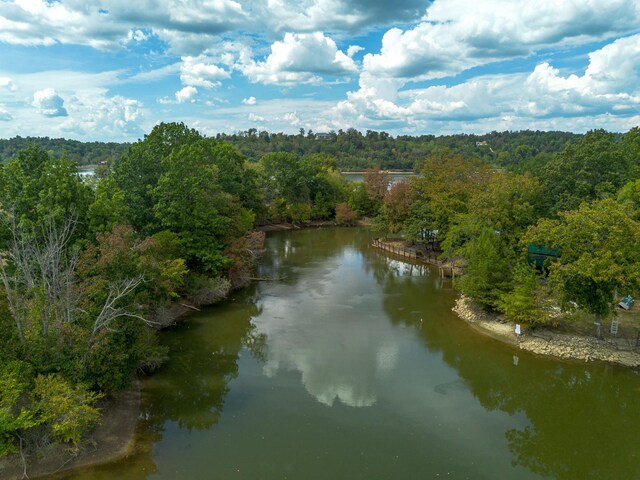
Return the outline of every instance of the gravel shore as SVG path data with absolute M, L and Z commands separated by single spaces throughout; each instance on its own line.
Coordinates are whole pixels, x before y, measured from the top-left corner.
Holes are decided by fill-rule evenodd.
M 612 343 L 591 337 L 564 334 L 545 329 L 533 331 L 524 329 L 521 335 L 516 335 L 514 323 L 501 320 L 484 312 L 467 297 L 461 295 L 457 300 L 453 310 L 458 316 L 467 322 L 475 329 L 494 338 L 535 354 L 554 356 L 559 358 L 586 361 L 604 361 L 634 368 L 640 368 L 640 352 L 636 350 L 624 350 Z

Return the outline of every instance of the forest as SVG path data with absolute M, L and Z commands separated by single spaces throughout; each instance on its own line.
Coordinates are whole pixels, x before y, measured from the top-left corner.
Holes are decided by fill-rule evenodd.
M 77 444 L 86 430 L 99 421 L 99 402 L 130 385 L 135 376 L 151 372 L 164 362 L 167 352 L 157 342 L 157 329 L 166 325 L 166 314 L 177 302 L 195 306 L 212 304 L 249 283 L 265 237 L 255 226 L 285 222 L 302 225 L 318 220 L 351 226 L 367 216 L 381 235 L 398 235 L 418 245 L 438 241 L 441 258 L 461 264 L 465 271 L 456 286 L 489 310 L 504 312 L 509 318 L 527 325 L 550 324 L 556 309 L 583 309 L 599 320 L 611 314 L 617 294 L 637 293 L 640 280 L 640 128 L 621 135 L 598 130 L 579 135 L 554 132 L 526 132 L 471 136 L 396 138 L 373 132 L 338 132 L 333 139 L 319 139 L 311 132 L 294 136 L 257 132 L 209 138 L 181 123 L 164 123 L 108 161 L 109 166 L 88 180 L 77 175 L 77 165 L 88 163 L 53 151 L 51 145 L 23 144 L 0 168 L 0 280 L 0 456 L 57 442 Z M 539 269 L 528 261 L 527 251 L 531 244 L 552 249 L 555 258 Z M 386 168 L 411 168 L 420 174 L 406 181 L 391 183 Z M 348 183 L 339 171 L 345 168 L 369 168 L 362 183 Z
M 13 158 L 22 150 L 32 146 L 37 146 L 48 152 L 51 156 L 58 157 L 65 156 L 69 160 L 80 166 L 108 164 L 114 162 L 124 154 L 129 147 L 128 143 L 81 142 L 79 141 L 60 138 L 38 137 L 18 137 L 20 136 L 9 139 L 0 139 L 0 163 L 5 163 Z
M 227 142 L 235 147 L 252 162 L 258 162 L 266 153 L 285 152 L 300 156 L 315 154 L 329 155 L 335 158 L 337 168 L 341 170 L 362 170 L 374 168 L 397 170 L 418 171 L 423 160 L 433 152 L 445 148 L 465 156 L 478 158 L 490 164 L 502 167 L 511 166 L 531 159 L 539 155 L 559 152 L 566 146 L 577 141 L 582 135 L 566 132 L 520 131 L 491 132 L 485 135 L 468 135 L 464 134 L 441 136 L 430 135 L 393 137 L 387 133 L 368 130 L 364 134 L 355 129 L 318 134 L 303 129 L 296 135 L 268 132 L 252 129 L 232 134 L 217 134 L 216 138 Z M 92 142 L 88 143 L 62 139 L 18 137 L 8 140 L 0 140 L 0 162 L 6 162 L 27 146 L 37 145 L 56 157 L 64 156 L 79 165 L 90 165 L 111 164 L 126 152 L 130 144 Z

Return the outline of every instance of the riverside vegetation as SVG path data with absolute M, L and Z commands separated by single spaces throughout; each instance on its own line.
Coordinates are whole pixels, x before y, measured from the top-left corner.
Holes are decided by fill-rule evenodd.
M 162 321 L 162 312 L 177 303 L 194 306 L 215 302 L 250 281 L 252 264 L 260 253 L 263 236 L 253 226 L 270 222 L 306 223 L 312 220 L 331 220 L 349 226 L 361 216 L 374 217 L 374 225 L 383 235 L 402 233 L 408 241 L 418 243 L 439 242 L 444 258 L 465 265 L 459 288 L 487 309 L 504 312 L 512 319 L 530 325 L 555 323 L 557 310 L 583 309 L 600 319 L 612 314 L 616 294 L 637 292 L 640 272 L 640 130 L 636 128 L 621 136 L 594 130 L 555 153 L 542 152 L 505 167 L 446 149 L 434 149 L 419 163 L 420 176 L 391 185 L 387 174 L 377 169 L 366 173 L 364 183 L 347 183 L 336 168 L 336 157 L 322 153 L 268 152 L 253 162 L 222 138 L 207 138 L 182 124 L 160 124 L 94 179 L 86 181 L 77 176 L 75 163 L 32 145 L 0 167 L 0 232 L 0 276 L 4 286 L 0 299 L 0 455 L 29 452 L 59 441 L 77 445 L 84 432 L 99 420 L 98 401 L 127 387 L 137 373 L 151 372 L 166 359 L 166 351 L 157 344 L 155 329 Z M 539 271 L 527 263 L 526 247 L 530 242 L 558 249 L 558 259 Z

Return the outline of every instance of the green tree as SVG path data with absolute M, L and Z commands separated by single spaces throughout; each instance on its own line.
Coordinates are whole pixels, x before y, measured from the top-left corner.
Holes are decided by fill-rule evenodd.
M 364 183 L 358 182 L 354 182 L 349 185 L 350 189 L 347 202 L 350 208 L 356 211 L 359 215 L 364 216 L 371 217 L 376 215 L 378 206 L 374 200 L 369 197 Z
M 483 223 L 499 231 L 503 237 L 514 243 L 518 240 L 524 230 L 538 219 L 540 215 L 541 186 L 538 179 L 529 174 L 517 175 L 502 171 L 492 174 L 487 183 L 485 188 L 478 190 L 469 201 L 469 213 Z
M 462 292 L 478 301 L 482 305 L 493 310 L 499 306 L 501 296 L 511 287 L 511 265 L 512 259 L 509 251 L 500 235 L 490 228 L 484 227 L 478 236 L 466 243 L 461 250 L 466 262 L 463 276 L 458 280 L 458 285 Z
M 126 217 L 129 223 L 139 232 L 144 235 L 150 235 L 162 229 L 159 221 L 155 216 L 154 207 L 155 201 L 153 194 L 157 184 L 164 171 L 163 160 L 180 148 L 202 138 L 196 130 L 189 128 L 181 123 L 161 123 L 153 128 L 150 134 L 145 136 L 143 140 L 132 145 L 127 152 L 114 166 L 112 175 L 117 185 L 124 195 L 124 202 L 127 208 Z
M 419 199 L 410 204 L 406 218 L 403 225 L 403 230 L 406 238 L 411 241 L 418 242 L 432 241 L 435 240 L 435 224 L 433 212 L 430 204 L 427 200 Z
M 114 225 L 126 223 L 127 208 L 125 204 L 125 196 L 113 177 L 109 176 L 99 181 L 96 187 L 95 195 L 93 201 L 89 207 L 87 212 L 90 234 L 94 236 L 98 233 L 110 231 Z
M 631 291 L 637 287 L 640 275 L 640 223 L 630 216 L 628 209 L 611 199 L 606 199 L 582 204 L 578 209 L 560 214 L 560 219 L 556 220 L 543 219 L 528 230 L 524 238 L 524 242 L 545 245 L 559 249 L 559 260 L 550 265 L 550 278 L 558 289 L 565 306 L 572 302 L 594 314 L 596 319 L 596 335 L 600 336 L 601 318 L 613 312 L 614 304 L 614 293 Z
M 449 227 L 456 215 L 468 213 L 471 199 L 480 189 L 484 188 L 491 173 L 487 165 L 476 159 L 471 159 L 454 154 L 447 150 L 442 150 L 431 155 L 426 159 L 421 172 L 421 176 L 411 182 L 415 197 L 429 202 L 434 222 L 439 238 L 446 238 Z
M 640 219 L 640 179 L 627 183 L 619 192 L 618 195 L 618 201 L 629 208 L 633 213 L 635 215 L 636 219 Z
M 77 221 L 74 232 L 74 238 L 79 238 L 84 235 L 86 227 L 86 212 L 92 200 L 92 191 L 77 174 L 76 166 L 65 157 L 57 158 L 50 158 L 48 153 L 37 147 L 31 147 L 21 152 L 2 169 L 2 185 L 0 189 L 0 202 L 5 213 L 5 220 L 9 217 L 18 227 L 35 235 L 51 222 L 59 227 L 73 216 Z M 6 221 L 0 225 L 0 230 L 5 229 L 0 238 L 7 238 Z
M 282 198 L 288 203 L 308 203 L 310 199 L 310 190 L 308 184 L 308 179 L 303 175 L 301 171 L 298 157 L 292 153 L 282 152 L 274 152 L 263 156 L 260 160 L 264 173 L 266 181 L 265 198 L 269 203 L 278 197 Z
M 40 375 L 35 379 L 33 393 L 35 397 L 34 407 L 38 412 L 41 421 L 47 425 L 53 435 L 64 442 L 78 443 L 82 434 L 88 426 L 96 423 L 99 417 L 99 411 L 94 405 L 102 395 L 89 391 L 83 384 L 72 385 L 58 375 L 50 375 L 44 376 Z
M 640 127 L 636 126 L 621 137 L 621 150 L 626 159 L 629 164 L 629 174 L 630 178 L 635 178 L 640 177 Z
M 5 455 L 16 451 L 20 436 L 25 431 L 38 425 L 41 421 L 26 400 L 29 392 L 32 374 L 32 369 L 30 365 L 24 362 L 14 360 L 0 365 L 0 458 Z
M 549 293 L 542 283 L 540 276 L 535 267 L 525 264 L 520 264 L 514 269 L 513 278 L 513 289 L 502 293 L 497 304 L 498 309 L 506 314 L 509 319 L 515 322 L 530 325 L 545 323 L 549 321 L 549 315 L 545 308 L 545 304 L 549 297 Z
M 222 189 L 219 180 L 219 168 L 214 164 L 215 144 L 205 139 L 184 146 L 176 150 L 163 160 L 163 173 L 159 179 L 153 194 L 155 201 L 154 211 L 162 227 L 176 233 L 180 239 L 190 264 L 197 270 L 201 270 L 215 276 L 223 273 L 228 261 L 223 252 L 231 239 L 242 236 L 251 228 L 254 218 L 250 211 L 242 207 L 239 201 Z
M 546 209 L 551 215 L 559 212 L 578 208 L 581 202 L 614 195 L 617 191 L 628 179 L 630 165 L 627 157 L 621 148 L 616 136 L 603 130 L 595 130 L 589 132 L 577 143 L 568 146 L 551 161 L 545 164 L 541 172 L 541 177 L 547 202 Z

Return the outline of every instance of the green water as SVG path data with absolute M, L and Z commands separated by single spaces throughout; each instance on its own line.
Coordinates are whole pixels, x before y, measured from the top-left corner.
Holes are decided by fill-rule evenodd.
M 199 314 L 161 337 L 171 350 L 171 359 L 159 373 L 144 380 L 144 397 L 135 453 L 121 461 L 65 476 L 74 479 L 486 479 L 640 479 L 640 376 L 631 371 L 602 364 L 570 363 L 531 356 L 479 335 L 450 312 L 456 293 L 431 270 L 388 259 L 368 246 L 372 233 L 359 229 L 328 229 L 270 234 L 259 275 L 284 278 L 278 282 L 261 282 L 220 305 Z

